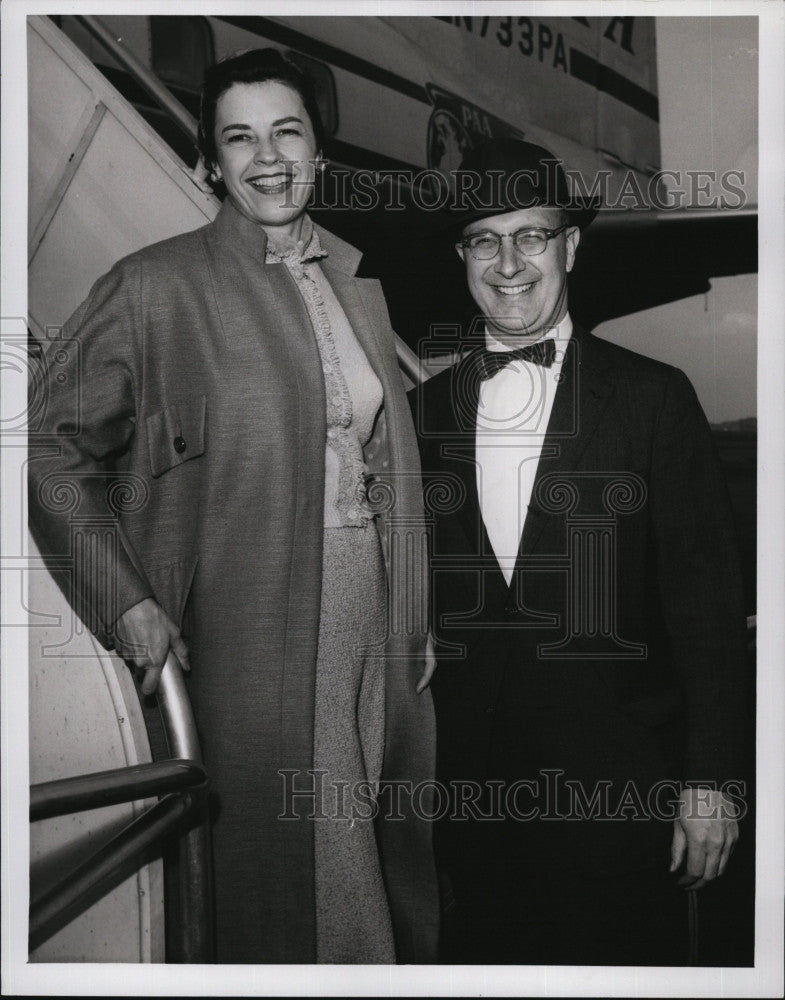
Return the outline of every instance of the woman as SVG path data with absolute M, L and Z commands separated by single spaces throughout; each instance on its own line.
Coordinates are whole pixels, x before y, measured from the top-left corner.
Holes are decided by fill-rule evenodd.
M 418 452 L 395 357 L 394 339 L 378 282 L 354 277 L 361 254 L 311 222 L 306 211 L 321 161 L 321 127 L 315 100 L 305 77 L 273 49 L 246 52 L 216 65 L 206 73 L 200 128 L 202 156 L 228 195 L 214 223 L 126 257 L 98 282 L 65 331 L 80 344 L 51 382 L 48 432 L 60 436 L 60 455 L 32 463 L 29 507 L 44 552 L 68 552 L 69 523 L 46 497 L 45 481 L 51 473 L 72 475 L 80 492 L 80 517 L 106 519 L 102 475 L 108 467 L 137 484 L 145 501 L 120 516 L 122 545 L 97 533 L 98 554 L 77 571 L 70 599 L 101 640 L 145 670 L 143 691 L 153 691 L 170 649 L 190 671 L 188 682 L 211 783 L 217 955 L 219 962 L 428 962 L 433 956 L 436 904 L 428 825 L 411 810 L 411 797 L 397 796 L 397 818 L 373 820 L 376 781 L 420 783 L 432 776 L 433 736 L 430 694 L 416 692 L 423 668 L 421 577 L 395 555 L 423 551 Z M 365 486 L 373 455 L 387 483 L 386 560 Z M 388 593 L 397 623 L 404 598 L 418 619 L 387 628 Z M 82 406 L 76 434 L 72 418 L 77 391 Z M 88 569 L 112 561 L 112 575 Z

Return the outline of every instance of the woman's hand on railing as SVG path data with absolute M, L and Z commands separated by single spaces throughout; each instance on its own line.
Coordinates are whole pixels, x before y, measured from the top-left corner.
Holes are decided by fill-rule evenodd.
M 116 650 L 121 657 L 143 671 L 142 694 L 151 696 L 156 690 L 169 652 L 173 652 L 183 670 L 190 671 L 188 651 L 178 628 L 156 601 L 150 596 L 130 608 L 117 620 L 115 628 Z

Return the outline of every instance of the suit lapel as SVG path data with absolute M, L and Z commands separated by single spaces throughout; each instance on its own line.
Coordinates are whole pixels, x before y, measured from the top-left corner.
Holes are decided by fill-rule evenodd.
M 311 327 L 307 309 L 297 288 L 283 264 L 268 264 L 265 259 L 266 235 L 263 229 L 238 213 L 227 198 L 212 225 L 203 229 L 205 251 L 213 282 L 214 293 L 226 347 L 232 351 L 247 353 L 258 348 L 261 337 L 269 340 L 274 337 L 288 353 L 297 345 L 297 364 L 308 364 L 310 375 L 322 372 L 315 341 L 307 334 Z
M 438 415 L 439 427 L 443 439 L 440 445 L 440 456 L 444 470 L 459 479 L 465 500 L 458 509 L 459 519 L 467 536 L 469 551 L 481 555 L 488 554 L 490 545 L 479 506 L 476 465 L 476 419 L 479 391 L 479 380 L 476 362 L 479 351 L 473 351 L 452 369 L 446 404 Z
M 375 373 L 383 383 L 386 369 L 384 365 L 379 342 L 372 322 L 358 286 L 361 280 L 332 265 L 328 256 L 321 264 L 326 277 L 347 318 L 349 324 Z
M 435 417 L 440 439 L 439 468 L 460 481 L 465 501 L 457 508 L 457 519 L 465 539 L 465 551 L 468 556 L 481 559 L 474 567 L 482 573 L 481 604 L 493 613 L 506 602 L 507 585 L 490 542 L 480 508 L 477 484 L 476 451 L 476 418 L 480 381 L 476 362 L 479 351 L 473 351 L 452 369 L 448 392 L 443 394 Z
M 545 477 L 573 472 L 577 467 L 581 457 L 596 432 L 602 414 L 613 391 L 613 386 L 604 373 L 605 369 L 595 339 L 576 327 L 570 339 L 566 357 L 561 372 L 562 378 L 556 394 L 536 475 L 518 554 L 518 559 L 533 552 L 545 527 L 558 515 L 545 509 L 540 497 Z

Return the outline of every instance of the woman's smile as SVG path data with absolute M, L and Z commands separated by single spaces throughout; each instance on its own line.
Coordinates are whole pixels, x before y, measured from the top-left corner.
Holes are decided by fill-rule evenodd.
M 284 193 L 291 188 L 293 180 L 292 174 L 287 172 L 282 171 L 272 175 L 262 174 L 249 178 L 248 183 L 256 190 L 265 195 L 279 195 Z

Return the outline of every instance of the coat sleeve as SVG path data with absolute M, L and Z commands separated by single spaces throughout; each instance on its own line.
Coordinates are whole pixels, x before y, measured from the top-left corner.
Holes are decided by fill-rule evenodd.
M 49 343 L 36 377 L 40 383 L 33 388 L 43 401 L 42 414 L 29 436 L 28 499 L 31 530 L 43 557 L 74 610 L 107 648 L 112 648 L 112 625 L 124 611 L 153 593 L 135 555 L 123 538 L 118 515 L 126 503 L 144 503 L 145 484 L 129 474 L 112 472 L 114 461 L 128 449 L 134 434 L 138 391 L 140 343 L 140 264 L 129 257 L 96 282 L 89 295 L 66 324 L 60 338 Z
M 656 552 L 658 586 L 673 660 L 683 685 L 687 714 L 684 779 L 689 782 L 737 780 L 743 773 L 746 681 L 745 622 L 742 580 L 729 498 L 716 455 L 710 428 L 689 380 L 681 371 L 671 370 L 658 419 L 653 448 L 649 498 Z

